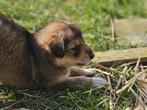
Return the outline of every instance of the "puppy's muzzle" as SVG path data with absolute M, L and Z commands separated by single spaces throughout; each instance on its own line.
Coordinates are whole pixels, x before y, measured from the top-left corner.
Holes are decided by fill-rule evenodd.
M 91 49 L 88 49 L 87 52 L 90 59 L 92 59 L 96 56 L 95 55 Z

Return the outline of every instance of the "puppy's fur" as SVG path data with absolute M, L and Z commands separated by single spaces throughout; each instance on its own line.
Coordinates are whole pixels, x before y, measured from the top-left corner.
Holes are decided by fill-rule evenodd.
M 74 86 L 88 87 L 92 86 L 92 78 L 87 76 L 93 75 L 90 73 L 86 74 L 86 72 L 80 68 L 71 66 L 76 66 L 83 65 L 90 61 L 94 56 L 94 54 L 90 48 L 85 44 L 81 31 L 79 27 L 69 22 L 61 21 L 56 21 L 51 23 L 39 30 L 32 34 L 24 28 L 10 20 L 7 19 L 4 15 L 0 14 L 0 85 L 7 85 L 19 88 L 29 88 L 35 84 L 40 87 L 47 88 L 57 85 L 76 87 Z

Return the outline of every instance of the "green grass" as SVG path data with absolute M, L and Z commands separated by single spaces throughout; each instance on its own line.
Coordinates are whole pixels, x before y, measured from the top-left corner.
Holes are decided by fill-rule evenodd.
M 111 34 L 107 30 L 111 20 L 114 18 L 142 17 L 147 18 L 147 7 L 144 2 L 146 0 L 0 0 L 0 11 L 2 12 L 10 18 L 14 20 L 32 32 L 33 32 L 38 28 L 43 26 L 49 22 L 53 20 L 59 19 L 72 21 L 80 26 L 83 32 L 85 38 L 88 44 L 93 50 L 98 51 L 103 51 L 113 49 L 118 49 L 127 48 L 131 47 L 127 45 L 121 46 L 111 40 Z M 104 90 L 106 89 L 79 89 L 79 88 L 72 90 L 67 89 L 65 90 L 59 90 L 52 93 L 51 91 L 29 91 L 23 92 L 5 87 L 0 87 L 0 107 L 8 106 L 12 103 L 19 101 L 19 105 L 15 104 L 16 108 L 23 106 L 32 110 L 44 110 L 50 108 L 53 110 L 97 110 L 98 108 L 96 105 L 104 99 L 108 98 Z M 108 100 L 106 100 L 102 106 L 101 105 L 102 110 L 108 110 L 109 108 Z M 127 104 L 123 102 L 117 110 L 123 110 Z M 123 97 L 127 97 L 127 95 Z

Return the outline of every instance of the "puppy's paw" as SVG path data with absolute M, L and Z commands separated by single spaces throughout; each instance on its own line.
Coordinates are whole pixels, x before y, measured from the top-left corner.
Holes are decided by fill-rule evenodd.
M 92 87 L 103 87 L 107 85 L 108 85 L 108 83 L 105 79 L 98 77 L 92 77 Z
M 87 69 L 83 69 L 84 71 L 85 76 L 90 77 L 94 76 L 96 72 L 97 71 L 93 68 L 89 68 Z

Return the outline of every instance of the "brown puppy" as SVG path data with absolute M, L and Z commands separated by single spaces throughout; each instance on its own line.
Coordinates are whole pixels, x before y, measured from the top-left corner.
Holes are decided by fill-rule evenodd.
M 94 56 L 94 54 L 90 48 L 85 44 L 80 28 L 73 24 L 69 22 L 60 21 L 56 21 L 49 24 L 43 28 L 33 34 L 29 32 L 24 28 L 10 20 L 7 19 L 4 15 L 0 14 L 0 85 L 8 85 L 19 88 L 29 88 L 35 84 L 40 87 L 46 88 L 57 85 L 74 87 L 78 86 L 83 87 L 92 87 L 92 86 L 96 87 L 101 85 L 106 84 L 106 81 L 100 78 L 96 77 L 86 77 L 93 75 L 93 70 L 83 69 L 76 67 L 71 67 L 74 66 L 83 65 L 90 61 Z

